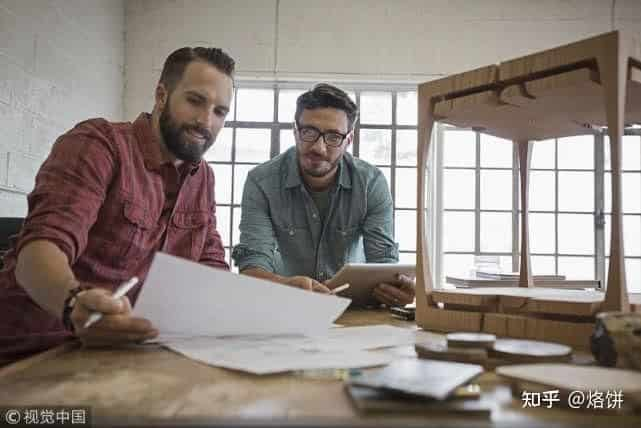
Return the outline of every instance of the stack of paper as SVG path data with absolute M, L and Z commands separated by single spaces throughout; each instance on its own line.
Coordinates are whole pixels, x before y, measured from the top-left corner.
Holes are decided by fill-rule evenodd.
M 368 349 L 410 344 L 414 344 L 414 331 L 387 326 L 332 328 L 333 322 L 349 306 L 349 299 L 306 291 L 250 277 L 215 269 L 157 252 L 134 310 L 134 315 L 149 319 L 160 332 L 159 340 L 167 347 L 187 356 L 213 365 L 261 374 L 306 369 L 365 367 L 386 364 L 394 358 L 392 354 L 372 352 Z

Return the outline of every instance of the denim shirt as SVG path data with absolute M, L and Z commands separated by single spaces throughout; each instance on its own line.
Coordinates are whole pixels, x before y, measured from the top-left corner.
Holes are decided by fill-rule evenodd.
M 301 178 L 298 165 L 296 147 L 292 147 L 284 153 L 250 171 L 244 187 L 240 228 L 240 242 L 233 250 L 232 257 L 240 270 L 256 267 L 284 276 L 304 275 L 322 281 L 330 279 L 346 262 L 398 263 L 398 246 L 393 239 L 393 204 L 386 179 L 380 170 L 346 152 L 339 164 L 338 177 L 336 184 L 330 194 L 330 205 L 325 224 L 321 223 L 319 213 Z

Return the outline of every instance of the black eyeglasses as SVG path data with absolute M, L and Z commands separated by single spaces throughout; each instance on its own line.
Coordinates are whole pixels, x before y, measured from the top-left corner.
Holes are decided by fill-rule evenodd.
M 326 145 L 330 147 L 340 147 L 349 133 L 344 134 L 333 131 L 322 132 L 314 126 L 302 126 L 296 122 L 296 128 L 302 141 L 312 144 L 317 142 L 321 135 Z

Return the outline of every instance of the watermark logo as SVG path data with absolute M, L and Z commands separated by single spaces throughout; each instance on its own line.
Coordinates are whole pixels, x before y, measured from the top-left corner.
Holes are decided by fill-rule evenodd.
M 29 425 L 42 425 L 58 427 L 86 427 L 91 426 L 91 412 L 89 407 L 45 406 L 47 407 L 24 407 L 4 408 L 0 407 L 0 426 L 11 426 L 18 425 L 22 426 Z
M 593 390 L 586 391 L 576 390 L 570 392 L 567 397 L 567 406 L 573 409 L 620 409 L 623 404 L 623 392 L 620 390 L 609 390 L 607 391 Z M 539 392 L 524 391 L 521 392 L 522 408 L 536 408 L 540 407 L 549 408 L 553 407 L 562 401 L 559 390 L 551 390 Z

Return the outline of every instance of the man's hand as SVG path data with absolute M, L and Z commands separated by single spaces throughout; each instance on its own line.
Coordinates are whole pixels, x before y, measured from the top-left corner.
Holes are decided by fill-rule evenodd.
M 103 346 L 142 342 L 156 337 L 159 333 L 147 319 L 132 317 L 132 309 L 128 298 L 112 299 L 110 291 L 100 288 L 93 288 L 77 294 L 77 301 L 71 314 L 71 320 L 74 326 L 76 336 L 87 346 Z M 92 311 L 97 311 L 103 314 L 101 319 L 86 329 L 84 325 Z
M 414 288 L 415 282 L 413 279 L 401 274 L 399 274 L 396 281 L 392 284 L 382 283 L 376 286 L 373 292 L 374 297 L 380 302 L 390 306 L 403 306 L 410 303 L 414 300 L 415 293 Z
M 329 288 L 317 281 L 309 277 L 303 276 L 293 276 L 291 277 L 285 277 L 283 283 L 287 285 L 311 291 L 318 292 L 324 294 L 329 294 L 330 292 Z

